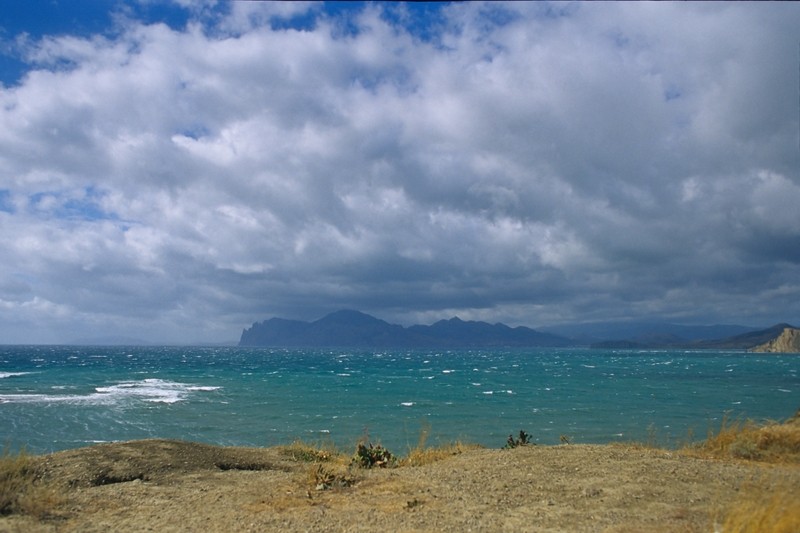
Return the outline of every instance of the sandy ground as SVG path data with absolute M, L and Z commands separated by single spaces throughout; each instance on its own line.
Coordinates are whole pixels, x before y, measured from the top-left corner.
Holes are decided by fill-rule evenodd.
M 637 447 L 576 445 L 518 447 L 510 450 L 474 449 L 427 465 L 379 469 L 347 469 L 343 464 L 311 463 L 289 455 L 285 449 L 226 448 L 176 441 L 152 440 L 102 445 L 42 456 L 47 479 L 60 488 L 61 498 L 42 518 L 15 515 L 0 518 L 0 531 L 28 532 L 185 531 L 442 531 L 571 531 L 647 532 L 714 531 L 716 519 L 743 492 L 777 486 L 800 494 L 800 466 L 702 459 L 675 452 Z M 319 467 L 338 474 L 330 488 L 322 489 L 314 475 Z

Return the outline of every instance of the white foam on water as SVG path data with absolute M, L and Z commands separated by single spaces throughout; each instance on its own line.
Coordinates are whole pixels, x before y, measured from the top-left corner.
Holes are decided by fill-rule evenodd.
M 0 372 L 0 379 L 8 378 L 30 374 L 32 372 Z
M 406 407 L 410 407 L 414 405 L 414 402 L 401 402 L 401 404 L 399 405 Z
M 198 386 L 154 378 L 148 378 L 140 381 L 125 381 L 108 386 L 96 387 L 94 393 L 83 395 L 18 394 L 0 395 L 0 403 L 60 403 L 102 405 L 112 405 L 139 401 L 170 404 L 185 400 L 192 392 L 209 392 L 217 390 L 221 387 L 211 386 Z

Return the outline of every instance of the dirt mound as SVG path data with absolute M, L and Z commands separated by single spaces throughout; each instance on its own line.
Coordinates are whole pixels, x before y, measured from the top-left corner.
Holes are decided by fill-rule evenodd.
M 127 482 L 136 480 L 158 482 L 191 472 L 222 470 L 247 470 L 254 471 L 290 468 L 290 464 L 273 449 L 229 447 L 221 447 L 198 443 L 173 440 L 152 439 L 146 440 L 104 444 L 83 448 L 58 452 L 41 458 L 44 476 L 48 480 L 74 487 L 87 487 Z

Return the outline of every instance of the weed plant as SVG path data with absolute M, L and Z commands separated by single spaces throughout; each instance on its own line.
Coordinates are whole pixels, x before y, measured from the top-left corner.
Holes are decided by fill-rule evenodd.
M 510 449 L 522 446 L 531 445 L 536 445 L 531 439 L 530 435 L 521 429 L 518 436 L 516 439 L 510 434 L 503 448 L 506 449 Z

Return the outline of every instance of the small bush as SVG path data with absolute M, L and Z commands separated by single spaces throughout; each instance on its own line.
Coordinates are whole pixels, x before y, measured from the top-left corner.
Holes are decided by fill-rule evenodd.
M 384 468 L 393 465 L 395 461 L 393 455 L 386 449 L 379 445 L 367 444 L 359 443 L 351 462 L 354 464 L 363 468 L 370 468 L 377 467 Z
M 524 431 L 520 430 L 518 438 L 514 439 L 513 435 L 509 435 L 506 443 L 503 449 L 510 449 L 515 448 L 520 446 L 531 445 L 536 445 L 531 439 L 530 435 Z
M 344 469 L 338 469 L 322 464 L 317 464 L 308 470 L 308 484 L 316 491 L 327 490 L 336 487 L 348 487 L 355 484 L 356 479 Z

